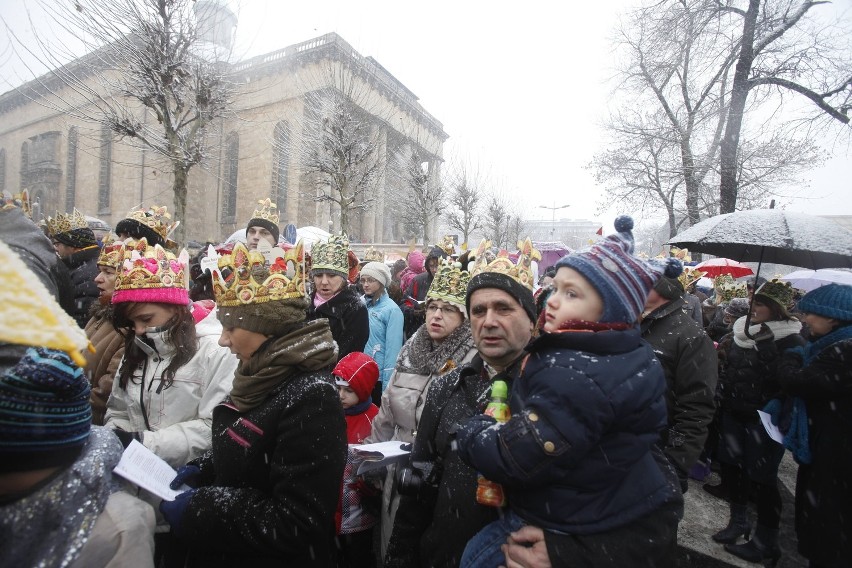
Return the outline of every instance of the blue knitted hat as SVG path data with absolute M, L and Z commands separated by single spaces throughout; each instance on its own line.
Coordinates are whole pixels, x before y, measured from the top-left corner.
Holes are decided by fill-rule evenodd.
M 852 285 L 828 284 L 815 289 L 803 296 L 798 303 L 799 312 L 814 314 L 843 321 L 852 321 Z
M 630 216 L 619 216 L 615 221 L 616 234 L 610 235 L 587 248 L 570 254 L 559 260 L 555 265 L 557 270 L 562 267 L 570 267 L 584 276 L 593 286 L 603 299 L 604 309 L 600 322 L 605 323 L 623 322 L 631 324 L 636 322 L 645 305 L 648 294 L 661 276 L 675 278 L 682 272 L 682 263 L 674 258 L 645 261 L 634 256 L 633 221 Z
M 64 352 L 39 347 L 28 349 L 19 362 L 0 377 L 0 472 L 26 471 L 70 464 L 76 459 L 89 437 L 92 415 L 89 384 L 82 370 Z

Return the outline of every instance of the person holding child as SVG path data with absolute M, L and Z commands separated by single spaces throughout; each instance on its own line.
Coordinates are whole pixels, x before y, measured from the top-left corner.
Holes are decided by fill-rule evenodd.
M 511 384 L 509 402 L 512 417 L 502 425 L 482 413 L 464 422 L 456 433 L 459 457 L 487 478 L 504 486 L 509 508 L 468 542 L 460 566 L 494 567 L 506 562 L 501 548 L 511 533 L 531 524 L 543 529 L 551 563 L 562 565 L 627 566 L 670 566 L 673 560 L 677 528 L 684 504 L 676 475 L 657 445 L 667 423 L 664 372 L 651 347 L 642 339 L 637 323 L 647 296 L 660 276 L 677 277 L 682 265 L 675 259 L 645 262 L 633 255 L 632 218 L 623 216 L 615 220 L 616 233 L 582 251 L 563 257 L 558 263 L 552 291 L 545 305 L 543 333 L 527 347 L 520 374 Z

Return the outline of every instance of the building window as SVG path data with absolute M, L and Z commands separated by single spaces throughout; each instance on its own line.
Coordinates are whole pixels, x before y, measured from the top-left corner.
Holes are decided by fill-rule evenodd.
M 106 126 L 102 126 L 101 130 L 100 145 L 99 175 L 98 190 L 98 214 L 109 214 L 110 210 L 110 193 L 112 137 L 111 130 Z
M 282 220 L 284 220 L 286 213 L 289 171 L 290 143 L 290 127 L 287 122 L 283 121 L 276 125 L 274 133 L 271 195 L 276 205 Z
M 66 189 L 65 212 L 72 212 L 75 206 L 76 192 L 76 172 L 77 160 L 78 138 L 78 132 L 77 127 L 70 127 L 68 135 L 67 160 L 66 169 Z
M 0 192 L 5 191 L 6 187 L 6 153 L 5 149 L 0 149 Z
M 233 132 L 227 136 L 226 142 L 225 159 L 223 166 L 224 196 L 221 217 L 221 223 L 236 223 L 237 184 L 238 176 L 239 144 L 239 138 L 237 134 Z

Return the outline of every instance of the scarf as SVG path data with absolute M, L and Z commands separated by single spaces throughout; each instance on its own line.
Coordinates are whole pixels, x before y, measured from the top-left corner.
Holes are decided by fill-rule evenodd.
M 358 415 L 365 412 L 369 409 L 372 404 L 372 398 L 368 398 L 348 408 L 344 409 L 345 416 L 351 416 Z
M 254 408 L 264 401 L 273 390 L 288 379 L 302 372 L 313 371 L 333 365 L 337 357 L 337 350 L 327 320 L 322 319 L 308 322 L 284 336 L 270 338 L 252 356 L 249 360 L 240 363 L 236 371 L 230 398 L 240 412 L 246 412 Z
M 763 411 L 770 415 L 772 423 L 779 427 L 780 431 L 784 434 L 783 445 L 786 449 L 790 450 L 796 462 L 800 464 L 809 464 L 813 461 L 808 441 L 809 435 L 808 420 L 805 403 L 800 397 L 793 397 L 783 402 L 779 399 L 773 399 L 768 402 Z
M 775 342 L 789 336 L 797 334 L 801 331 L 802 323 L 795 319 L 789 320 L 776 320 L 764 322 L 773 333 Z M 746 315 L 735 321 L 733 325 L 734 342 L 740 347 L 744 349 L 750 349 L 755 348 L 755 341 L 745 335 L 745 327 Z M 762 324 L 757 324 L 749 327 L 749 333 L 753 335 L 757 334 Z
M 435 343 L 430 337 L 424 323 L 404 345 L 397 360 L 396 371 L 420 375 L 443 374 L 455 368 L 465 356 L 474 346 L 469 322 L 465 320 L 440 343 Z
M 852 338 L 852 325 L 846 325 L 838 328 L 827 334 L 809 343 L 805 347 L 800 346 L 789 350 L 797 353 L 803 358 L 803 366 L 807 367 L 822 351 L 836 343 Z

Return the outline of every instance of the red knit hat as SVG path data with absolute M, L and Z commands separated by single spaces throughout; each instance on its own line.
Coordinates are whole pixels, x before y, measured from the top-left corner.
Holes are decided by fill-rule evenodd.
M 349 386 L 357 396 L 360 403 L 371 396 L 372 391 L 379 377 L 379 369 L 377 363 L 369 356 L 361 352 L 352 352 L 343 357 L 334 368 L 333 373 L 337 386 Z

